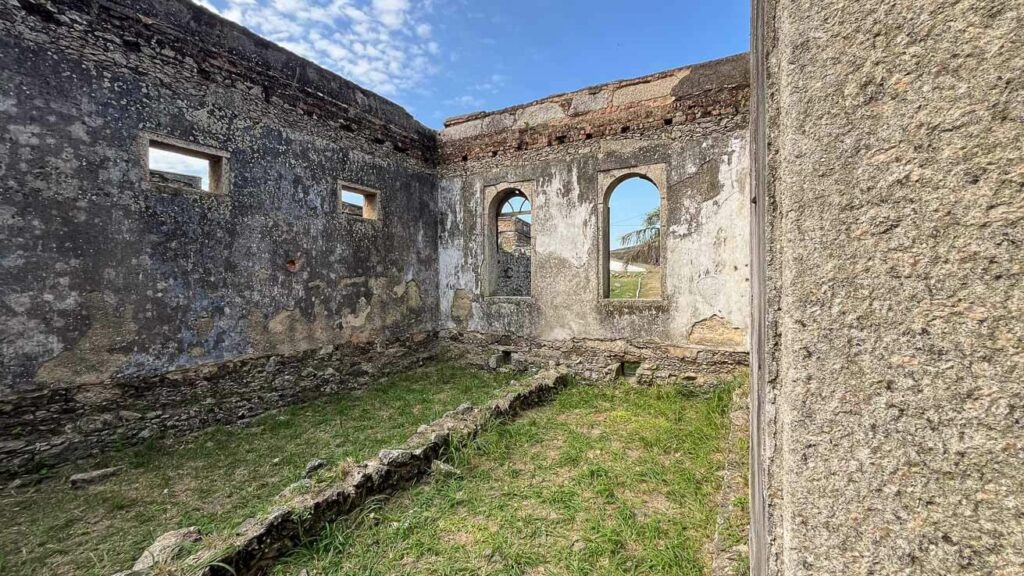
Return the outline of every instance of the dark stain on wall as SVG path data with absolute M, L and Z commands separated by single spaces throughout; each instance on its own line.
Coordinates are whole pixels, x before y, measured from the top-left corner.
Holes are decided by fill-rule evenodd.
M 403 348 L 400 341 L 434 329 L 437 306 L 435 175 L 436 136 L 395 105 L 185 1 L 96 2 L 25 2 L 0 4 L 0 168 L 0 302 L 3 342 L 0 382 L 0 474 L 27 470 L 101 450 L 118 436 L 180 431 L 250 416 L 260 410 L 348 385 L 310 377 L 304 384 L 298 368 L 284 381 L 278 370 L 253 369 L 244 358 L 299 355 L 344 342 L 330 354 L 340 375 L 349 364 L 364 366 L 385 358 L 371 349 Z M 171 193 L 146 181 L 144 134 L 157 134 L 227 152 L 230 184 L 227 194 Z M 379 220 L 369 221 L 338 215 L 338 181 L 354 182 L 381 191 Z M 206 378 L 201 367 L 226 363 L 247 365 L 237 376 Z M 91 402 L 98 385 L 116 400 Z M 218 399 L 214 407 L 195 410 L 205 397 Z
M 715 315 L 735 324 L 745 285 L 736 251 L 744 235 L 725 223 L 744 217 L 735 205 L 711 204 L 746 187 L 736 176 L 745 170 L 746 85 L 744 56 L 585 89 L 506 110 L 451 120 L 442 138 L 399 107 L 185 0 L 20 0 L 0 6 L 0 269 L 0 477 L 24 473 L 90 456 L 115 445 L 247 419 L 264 411 L 364 383 L 434 357 L 440 335 L 467 361 L 493 354 L 498 341 L 518 366 L 559 361 L 595 378 L 626 357 L 646 361 L 642 374 L 651 378 L 721 373 L 744 362 L 741 350 L 700 350 L 685 343 L 693 322 Z M 665 301 L 634 307 L 609 307 L 597 297 L 598 211 L 605 174 L 642 165 L 658 172 L 666 198 L 670 277 Z M 529 263 L 516 268 L 514 292 L 532 297 L 489 300 L 481 298 L 482 187 L 511 179 L 536 185 Z M 148 173 L 146 157 L 149 141 L 184 149 L 210 161 L 215 174 L 208 192 L 183 175 Z M 341 182 L 376 191 L 373 220 L 347 215 L 339 199 Z M 717 234 L 735 242 L 696 244 Z

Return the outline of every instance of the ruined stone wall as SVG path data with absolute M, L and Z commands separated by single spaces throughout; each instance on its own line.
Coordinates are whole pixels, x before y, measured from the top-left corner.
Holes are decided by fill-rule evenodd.
M 1020 2 L 969 0 L 949 2 L 898 0 L 883 2 L 759 0 L 755 3 L 755 78 L 761 76 L 755 125 L 757 199 L 764 210 L 765 298 L 764 365 L 755 389 L 755 423 L 760 419 L 753 497 L 766 503 L 766 516 L 754 518 L 754 574 L 787 575 L 1007 575 L 1024 573 L 1024 263 L 1024 118 L 1024 13 Z
M 585 342 L 603 349 L 584 359 L 590 373 L 600 372 L 617 358 L 641 357 L 652 361 L 675 354 L 696 356 L 701 351 L 746 351 L 749 316 L 748 221 L 748 61 L 745 54 L 721 60 L 583 90 L 492 113 L 471 115 L 449 120 L 441 135 L 439 258 L 441 324 L 459 343 L 484 341 L 501 347 L 493 337 L 512 336 L 535 352 L 540 348 L 553 357 L 573 355 Z M 663 193 L 664 297 L 658 301 L 610 301 L 603 296 L 604 223 L 603 208 L 607 192 L 615 182 L 634 173 L 648 176 Z M 491 266 L 487 250 L 492 201 L 510 187 L 523 191 L 531 200 L 532 279 L 529 298 L 503 298 L 487 291 Z M 701 370 L 696 363 L 665 370 L 661 373 L 678 376 Z M 610 360 L 606 366 L 594 367 L 595 357 Z
M 363 380 L 381 366 L 397 370 L 431 349 L 437 319 L 436 136 L 395 105 L 183 0 L 107 1 L 25 0 L 0 3 L 0 196 L 0 476 L 65 461 L 102 449 L 118 439 L 129 441 L 168 430 L 184 431 L 219 421 L 231 421 Z M 227 153 L 228 185 L 222 193 L 180 192 L 147 183 L 143 134 L 156 134 Z M 338 214 L 339 180 L 379 191 L 376 221 Z

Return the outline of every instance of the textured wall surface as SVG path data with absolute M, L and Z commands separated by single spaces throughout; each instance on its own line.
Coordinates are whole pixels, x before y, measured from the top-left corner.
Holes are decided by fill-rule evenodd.
M 765 176 L 767 272 L 767 362 L 762 453 L 768 518 L 768 573 L 773 575 L 896 574 L 1024 574 L 1024 162 L 1024 13 L 1020 2 L 971 0 L 882 2 L 758 0 L 765 19 L 755 23 L 755 49 L 763 42 L 764 86 L 754 86 L 765 99 Z
M 0 362 L 0 477 L 44 468 L 167 432 L 181 433 L 361 384 L 383 372 L 403 369 L 435 354 L 438 333 L 467 361 L 570 364 L 587 377 L 611 376 L 622 361 L 641 362 L 641 378 L 698 377 L 726 372 L 745 362 L 748 315 L 748 61 L 745 55 L 563 94 L 501 111 L 453 119 L 440 137 L 392 103 L 316 66 L 185 0 L 110 1 L 20 0 L 0 3 L 0 245 Z M 654 180 L 663 193 L 664 299 L 652 302 L 610 302 L 602 299 L 603 202 L 615 181 L 636 173 Z M 527 250 L 508 279 L 488 285 L 485 235 L 484 216 L 511 183 L 530 197 L 533 211 Z M 203 193 L 193 177 L 147 171 L 147 143 L 153 137 L 223 156 L 224 184 Z M 341 183 L 376 191 L 376 220 L 344 214 L 339 197 Z M 532 294 L 528 297 L 484 297 L 488 294 Z
M 209 379 L 196 367 L 249 357 L 298 355 L 327 346 L 337 374 L 333 387 L 366 374 L 375 362 L 398 365 L 385 351 L 396 340 L 419 338 L 436 328 L 437 296 L 435 189 L 436 135 L 395 105 L 185 1 L 95 2 L 0 2 L 0 296 L 0 439 L 0 472 L 29 469 L 99 449 L 123 432 L 133 436 L 242 417 L 317 392 L 325 365 L 284 375 L 263 361 L 245 366 L 239 375 Z M 229 152 L 230 188 L 227 194 L 171 193 L 146 184 L 143 131 Z M 379 190 L 379 220 L 364 220 L 336 213 L 339 180 Z M 183 371 L 171 379 L 154 377 L 173 370 Z M 192 409 L 205 399 L 213 403 L 202 410 Z
M 745 352 L 749 310 L 748 227 L 747 185 L 749 168 L 747 136 L 748 59 L 740 56 L 560 95 L 506 110 L 451 119 L 441 135 L 439 282 L 442 327 L 450 331 L 522 337 L 549 343 L 548 352 L 577 348 L 581 341 L 605 341 L 605 354 L 618 345 L 620 357 L 655 358 L 630 344 L 642 344 L 648 352 L 665 345 Z M 612 184 L 631 174 L 647 174 L 663 193 L 664 297 L 659 301 L 609 301 L 602 297 L 603 203 Z M 487 297 L 486 251 L 489 198 L 507 188 L 523 189 L 532 201 L 533 272 L 530 298 Z

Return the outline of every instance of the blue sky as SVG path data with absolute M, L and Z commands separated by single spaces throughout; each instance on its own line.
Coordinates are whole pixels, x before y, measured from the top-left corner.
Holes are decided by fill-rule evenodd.
M 634 77 L 742 52 L 748 50 L 749 0 L 618 0 L 193 0 L 277 43 L 401 104 L 424 124 L 439 129 L 446 117 L 482 110 L 492 110 L 599 83 Z
M 338 0 L 193 0 L 273 41 L 406 107 L 421 123 L 439 129 L 447 117 L 483 110 L 493 110 L 600 83 L 636 77 L 749 50 L 749 0 Z M 618 238 L 641 223 L 643 215 L 658 206 L 659 196 L 652 184 L 639 179 L 624 182 L 611 199 L 612 248 L 619 247 Z M 187 173 L 205 173 L 205 165 L 197 168 L 175 159 L 159 157 L 154 167 Z
M 640 227 L 646 215 L 660 205 L 660 195 L 657 187 L 649 181 L 637 177 L 625 180 L 618 184 L 609 199 L 610 244 L 613 250 L 622 247 L 621 239 L 623 235 Z

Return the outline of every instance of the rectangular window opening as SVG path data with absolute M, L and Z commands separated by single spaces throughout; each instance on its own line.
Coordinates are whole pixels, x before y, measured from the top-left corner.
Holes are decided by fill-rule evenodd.
M 222 194 L 227 192 L 225 180 L 227 154 L 199 145 L 192 145 L 166 137 L 149 135 L 146 139 L 146 164 L 149 184 L 174 191 L 199 192 Z
M 635 377 L 638 371 L 640 366 L 640 362 L 633 362 L 625 361 L 621 363 L 621 373 L 622 377 L 629 378 Z
M 372 190 L 361 188 L 348 184 L 342 184 L 340 188 L 338 203 L 338 212 L 343 214 L 366 219 L 377 219 L 378 214 L 377 205 L 378 193 Z

